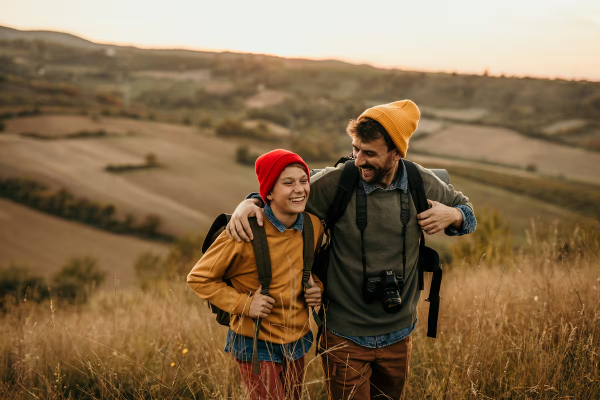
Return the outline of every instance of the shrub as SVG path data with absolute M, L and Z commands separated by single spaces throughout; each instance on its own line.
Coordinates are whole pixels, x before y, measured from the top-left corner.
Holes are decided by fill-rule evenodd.
M 230 120 L 226 120 L 219 124 L 216 128 L 216 135 L 223 137 L 243 137 L 267 141 L 276 139 L 275 137 L 268 129 L 250 128 L 244 127 L 242 123 L 238 121 Z
M 167 256 L 165 268 L 167 272 L 167 277 L 174 277 L 188 274 L 191 268 L 200 258 L 202 254 L 201 249 L 205 236 L 200 234 L 194 234 L 178 238 L 170 248 L 169 254 Z
M 0 269 L 0 309 L 3 309 L 5 301 L 11 300 L 16 302 L 27 301 L 33 301 L 40 302 L 49 297 L 49 291 L 45 280 L 43 277 L 33 274 L 28 267 L 17 265 L 11 265 L 6 269 Z
M 146 165 L 150 166 L 154 166 L 158 165 L 157 156 L 153 153 L 148 153 L 147 155 L 146 153 L 145 159 Z
M 467 263 L 473 265 L 483 261 L 487 263 L 502 263 L 513 255 L 512 240 L 509 223 L 501 219 L 498 210 L 484 209 L 477 213 L 477 229 L 465 240 L 456 241 L 451 247 L 452 258 L 455 263 Z
M 292 142 L 291 147 L 293 151 L 301 156 L 306 161 L 330 161 L 336 158 L 331 141 L 324 137 L 320 137 L 320 138 L 313 140 L 306 138 L 295 138 Z
M 257 158 L 261 155 L 251 152 L 249 147 L 245 145 L 239 145 L 236 150 L 236 162 L 240 164 L 245 165 L 254 166 Z
M 158 286 L 165 281 L 173 279 L 180 281 L 181 277 L 187 275 L 194 264 L 202 256 L 201 249 L 204 239 L 204 235 L 196 234 L 182 237 L 178 239 L 171 246 L 168 254 L 164 260 L 161 256 L 151 252 L 147 252 L 140 254 L 135 263 L 134 268 L 142 289 L 147 290 Z
M 534 163 L 528 163 L 526 166 L 526 171 L 531 172 L 536 172 L 537 170 L 537 165 Z
M 5 129 L 5 125 L 3 121 L 0 121 L 0 132 L 3 132 Z
M 97 260 L 93 257 L 85 256 L 86 257 L 72 258 L 65 265 L 53 278 L 53 283 L 58 296 L 61 298 L 70 302 L 78 301 L 87 302 L 88 295 L 104 283 L 107 273 L 99 268 Z
M 138 228 L 137 231 L 144 236 L 151 237 L 158 235 L 158 230 L 162 222 L 161 218 L 157 215 L 153 214 L 148 214 L 144 219 Z
M 163 279 L 165 275 L 165 263 L 161 256 L 150 252 L 144 252 L 138 256 L 135 262 L 134 267 L 137 277 L 140 283 L 140 287 L 144 290 L 147 290 Z
M 248 110 L 247 113 L 248 118 L 253 119 L 265 119 L 273 122 L 283 126 L 288 126 L 290 122 L 290 116 L 283 111 L 283 110 L 267 108 L 254 108 Z
M 199 120 L 198 125 L 201 128 L 208 128 L 212 127 L 213 123 L 211 118 L 209 117 L 203 117 Z

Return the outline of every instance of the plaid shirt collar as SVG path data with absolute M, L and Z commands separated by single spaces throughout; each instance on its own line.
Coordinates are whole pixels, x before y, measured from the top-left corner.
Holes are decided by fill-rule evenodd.
M 379 186 L 375 184 L 371 184 L 364 181 L 362 181 L 363 187 L 367 196 L 376 190 L 389 191 L 399 189 L 406 192 L 408 188 L 408 180 L 404 165 L 404 161 L 401 159 L 402 166 L 401 170 L 400 167 L 396 177 L 388 187 L 384 189 Z

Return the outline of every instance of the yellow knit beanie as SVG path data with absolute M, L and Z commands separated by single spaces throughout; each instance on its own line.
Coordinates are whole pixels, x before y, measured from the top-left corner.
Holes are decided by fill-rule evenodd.
M 420 117 L 420 112 L 416 104 L 410 100 L 403 100 L 381 105 L 367 109 L 359 116 L 358 121 L 364 118 L 370 118 L 380 123 L 387 131 L 400 153 L 402 158 L 406 156 L 409 140 L 417 128 Z

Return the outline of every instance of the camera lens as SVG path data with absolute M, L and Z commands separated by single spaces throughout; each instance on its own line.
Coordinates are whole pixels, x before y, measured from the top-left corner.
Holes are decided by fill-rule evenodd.
M 402 301 L 399 292 L 396 290 L 387 290 L 383 292 L 382 301 L 382 305 L 385 312 L 390 314 L 394 314 L 399 312 L 402 306 Z

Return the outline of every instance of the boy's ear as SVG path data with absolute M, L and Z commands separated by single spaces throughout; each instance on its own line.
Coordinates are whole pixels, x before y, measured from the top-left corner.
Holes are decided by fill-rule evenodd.
M 274 200 L 273 199 L 272 192 L 271 192 L 267 195 L 267 199 L 270 201 Z

